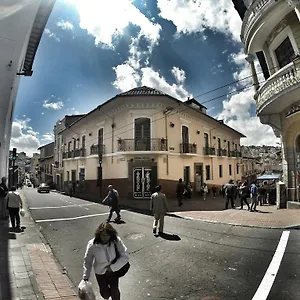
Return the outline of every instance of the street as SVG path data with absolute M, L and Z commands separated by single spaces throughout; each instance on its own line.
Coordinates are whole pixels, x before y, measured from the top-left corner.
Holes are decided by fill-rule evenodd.
M 120 282 L 122 299 L 152 299 L 231 300 L 235 299 L 248 300 L 253 298 L 260 285 L 271 262 L 282 235 L 283 230 L 251 228 L 207 223 L 201 221 L 189 220 L 173 217 L 165 217 L 165 231 L 173 236 L 175 240 L 170 240 L 154 237 L 152 233 L 152 217 L 148 215 L 127 211 L 120 212 L 125 224 L 112 224 L 117 230 L 121 238 L 128 248 L 131 265 L 130 271 Z M 82 265 L 86 244 L 93 236 L 96 227 L 107 219 L 108 208 L 102 205 L 78 199 L 52 192 L 48 194 L 38 194 L 35 188 L 24 188 L 23 191 L 33 218 L 51 247 L 56 258 L 66 270 L 69 277 L 76 287 L 82 278 Z M 299 231 L 291 230 L 281 264 L 277 274 L 268 274 L 276 277 L 268 297 L 254 299 L 283 300 L 293 300 L 300 299 L 299 283 L 300 271 L 300 261 L 299 256 L 300 238 Z M 99 297 L 93 275 L 94 289 Z

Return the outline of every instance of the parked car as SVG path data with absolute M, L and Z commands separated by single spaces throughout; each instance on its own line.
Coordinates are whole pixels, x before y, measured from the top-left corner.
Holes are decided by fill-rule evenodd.
M 43 183 L 41 183 L 37 189 L 38 194 L 39 193 L 44 192 L 48 193 L 50 192 L 50 188 L 47 184 Z

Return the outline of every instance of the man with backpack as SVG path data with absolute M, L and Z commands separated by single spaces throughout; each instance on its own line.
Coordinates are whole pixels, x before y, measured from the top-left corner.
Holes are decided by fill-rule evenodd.
M 114 186 L 110 185 L 108 186 L 108 190 L 109 190 L 107 195 L 102 202 L 108 205 L 110 208 L 109 216 L 108 217 L 107 222 L 110 222 L 112 216 L 114 211 L 117 215 L 117 218 L 115 218 L 115 222 L 120 222 L 121 220 L 120 210 L 119 205 L 119 195 L 117 190 L 112 187 Z
M 225 185 L 225 194 L 227 199 L 226 200 L 226 208 L 224 209 L 228 209 L 229 201 L 231 202 L 231 207 L 235 209 L 234 198 L 236 194 L 236 187 L 232 179 Z

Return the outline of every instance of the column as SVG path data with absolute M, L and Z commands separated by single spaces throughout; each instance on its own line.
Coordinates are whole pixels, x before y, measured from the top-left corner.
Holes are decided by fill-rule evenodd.
M 287 0 L 289 6 L 293 8 L 300 22 L 300 14 L 299 7 L 296 6 L 300 3 L 299 2 L 298 0 Z
M 255 67 L 254 62 L 254 56 L 252 54 L 248 54 L 248 56 L 246 58 L 247 61 L 249 62 L 251 70 L 253 82 L 254 86 L 256 91 L 258 91 L 259 87 L 259 83 Z

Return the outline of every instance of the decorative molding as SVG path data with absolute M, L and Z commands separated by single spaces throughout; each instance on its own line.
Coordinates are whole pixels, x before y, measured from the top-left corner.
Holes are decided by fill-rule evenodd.
M 288 26 L 288 22 L 286 18 L 283 18 L 279 23 L 272 31 L 269 35 L 266 41 L 266 43 L 269 47 L 273 41 L 278 35 L 278 34 Z
M 296 113 L 300 112 L 300 104 L 295 104 L 291 106 L 290 107 L 286 113 L 285 112 L 285 117 L 287 118 L 295 114 Z
M 180 120 L 182 125 L 185 124 L 190 124 L 191 122 L 191 120 L 188 120 L 180 117 Z

